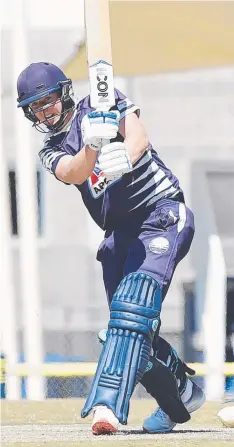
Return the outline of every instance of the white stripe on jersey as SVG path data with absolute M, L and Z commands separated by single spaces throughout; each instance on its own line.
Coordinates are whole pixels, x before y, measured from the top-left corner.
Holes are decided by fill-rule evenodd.
M 152 160 L 152 156 L 151 152 L 147 151 L 145 155 L 143 157 L 139 162 L 138 164 L 134 165 L 132 170 L 136 170 L 137 169 L 145 164 L 150 161 L 151 158 Z
M 140 194 L 144 191 L 151 188 L 154 184 L 156 186 L 154 190 L 155 195 L 163 190 L 167 189 L 170 185 L 172 185 L 170 181 L 166 178 L 158 187 L 156 185 L 157 183 L 160 179 L 158 175 L 158 174 L 160 175 L 161 179 L 167 176 L 166 175 L 162 170 L 159 170 L 144 186 L 143 188 L 142 188 L 133 195 L 132 194 L 131 198 L 136 196 Z M 133 182 L 132 185 L 136 183 L 134 182 Z M 154 179 L 157 178 L 157 181 Z M 162 189 L 161 186 L 161 185 L 163 185 Z M 168 183 L 169 181 L 169 185 Z
M 163 191 L 159 194 L 156 195 L 155 192 L 155 190 L 150 193 L 145 199 L 136 206 L 135 207 L 131 209 L 131 211 L 137 208 L 147 201 L 151 203 L 149 204 L 152 204 L 157 201 L 163 197 L 168 197 L 166 196 L 174 192 L 178 193 L 178 192 L 175 187 L 171 186 L 167 191 Z M 154 200 L 149 200 L 152 199 L 153 199 L 154 197 Z
M 172 186 L 172 184 L 168 178 L 165 178 L 162 183 L 158 186 L 156 187 L 155 192 L 156 195 L 166 190 L 171 186 Z
M 179 206 L 179 221 L 177 225 L 177 229 L 178 233 L 182 231 L 185 225 L 186 221 L 186 208 L 184 203 L 180 203 Z
M 132 187 L 140 181 L 145 180 L 145 185 L 129 198 L 131 199 L 140 195 L 140 194 L 149 192 L 139 204 L 131 209 L 135 209 L 142 205 L 145 202 L 150 200 L 152 203 L 164 196 L 170 195 L 174 193 L 177 194 L 177 189 L 174 187 L 164 171 L 158 165 L 155 160 L 152 159 L 152 155 L 149 150 L 143 157 L 138 164 L 134 166 L 133 170 L 134 172 L 134 177 L 137 173 L 137 170 L 143 166 L 147 163 L 149 164 L 145 172 L 138 177 L 133 180 L 128 186 Z M 149 179 L 147 182 L 147 176 Z M 151 200 L 155 197 L 155 200 Z M 151 189 L 155 186 L 155 188 Z
M 151 188 L 154 184 L 155 185 L 161 180 L 166 177 L 166 174 L 160 169 L 158 169 L 158 171 L 145 185 L 145 186 L 138 191 L 133 195 L 130 197 L 134 197 L 146 190 Z M 132 185 L 137 183 L 139 179 L 136 179 L 132 184 Z M 157 194 L 157 186 L 154 191 L 155 191 L 155 194 Z M 148 172 L 151 173 L 152 173 L 152 169 Z M 144 175 L 144 177 L 147 177 L 147 175 Z M 171 181 L 170 184 L 171 186 Z M 164 183 L 163 181 L 162 183 Z M 161 192 L 160 190 L 159 192 Z
M 49 149 L 39 154 L 42 163 L 46 170 L 50 172 L 51 173 L 53 173 L 52 168 L 52 164 L 54 160 L 62 155 L 66 155 L 64 152 L 59 150 L 55 152 L 53 150 Z
M 147 169 L 140 177 L 136 178 L 133 182 L 128 185 L 127 186 L 127 187 L 132 186 L 132 185 L 137 183 L 137 182 L 141 181 L 149 176 L 149 175 L 153 173 L 152 168 L 150 164 Z M 157 173 L 158 173 L 158 171 L 164 172 L 157 166 L 157 170 L 154 171 Z M 159 178 L 158 178 L 157 181 L 161 179 Z M 156 175 L 155 173 L 155 175 L 154 178 Z
M 160 181 L 161 180 L 166 177 L 166 174 L 160 169 L 158 169 L 158 173 L 157 171 L 153 178 L 155 182 L 156 183 Z M 163 181 L 162 183 L 164 183 Z M 170 183 L 171 185 L 171 182 Z

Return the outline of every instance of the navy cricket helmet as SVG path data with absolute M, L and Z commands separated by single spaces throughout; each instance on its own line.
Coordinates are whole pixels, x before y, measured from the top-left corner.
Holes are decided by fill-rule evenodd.
M 39 62 L 37 63 L 33 63 L 24 69 L 20 74 L 17 81 L 18 99 L 17 97 L 18 107 L 22 108 L 26 117 L 30 120 L 37 129 L 42 132 L 53 132 L 58 130 L 63 124 L 69 112 L 74 109 L 75 105 L 73 97 L 72 79 L 67 78 L 60 68 L 51 63 L 45 62 Z M 62 109 L 59 120 L 52 126 L 46 119 L 42 122 L 39 122 L 33 110 L 30 106 L 30 104 L 37 100 L 47 96 L 54 92 L 59 92 L 59 98 L 55 101 L 61 101 Z M 46 126 L 46 130 L 41 127 L 41 123 Z

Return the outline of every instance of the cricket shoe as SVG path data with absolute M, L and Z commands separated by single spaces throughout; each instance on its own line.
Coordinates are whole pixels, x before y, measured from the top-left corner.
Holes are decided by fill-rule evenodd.
M 144 421 L 143 426 L 143 430 L 148 433 L 163 433 L 170 432 L 176 425 L 176 423 L 172 421 L 168 415 L 159 407 L 155 412 L 153 412 L 151 416 Z M 197 410 L 204 404 L 205 400 L 205 395 L 201 389 L 201 388 L 191 381 L 192 383 L 192 393 L 190 397 L 184 404 L 189 413 L 191 413 Z
M 119 422 L 118 420 L 112 411 L 112 410 L 105 406 L 101 406 L 94 407 L 93 414 L 93 419 L 91 427 L 92 428 L 92 432 L 95 436 L 96 435 L 112 434 L 118 431 Z

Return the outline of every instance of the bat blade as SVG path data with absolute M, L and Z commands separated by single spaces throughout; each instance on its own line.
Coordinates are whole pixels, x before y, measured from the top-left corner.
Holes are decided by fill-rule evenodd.
M 109 7 L 109 0 L 85 0 L 85 20 L 86 38 L 87 58 L 89 77 L 91 106 L 100 110 L 107 110 L 115 104 L 114 85 L 112 59 L 110 26 Z

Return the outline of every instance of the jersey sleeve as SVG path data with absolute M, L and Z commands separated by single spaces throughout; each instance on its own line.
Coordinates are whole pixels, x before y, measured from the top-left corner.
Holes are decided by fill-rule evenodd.
M 139 118 L 140 114 L 140 108 L 136 105 L 127 97 L 122 93 L 119 90 L 115 89 L 115 98 L 116 104 L 115 108 L 117 108 L 120 113 L 120 120 L 129 114 L 134 113 L 136 113 Z
M 59 161 L 63 156 L 68 155 L 66 151 L 61 147 L 51 147 L 47 143 L 39 153 L 38 155 L 43 166 L 46 170 L 55 175 L 56 168 Z
M 55 174 L 56 168 L 60 159 L 64 156 L 68 155 L 75 156 L 81 149 L 83 145 L 80 122 L 86 111 L 79 108 L 76 112 L 72 122 L 68 124 L 67 128 L 65 128 L 63 132 L 59 132 L 53 135 L 49 135 L 44 141 L 44 147 L 40 151 L 38 155 L 43 167 L 57 178 Z

